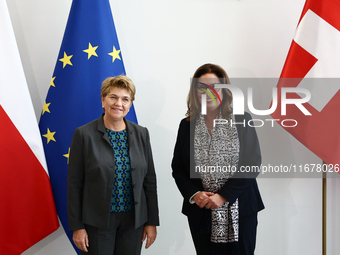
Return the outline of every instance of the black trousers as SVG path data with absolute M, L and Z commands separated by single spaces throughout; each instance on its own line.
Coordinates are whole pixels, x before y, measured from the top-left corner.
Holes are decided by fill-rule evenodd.
M 82 251 L 81 254 L 84 255 L 140 255 L 141 251 L 142 243 L 142 238 L 144 226 L 142 226 L 135 230 L 135 212 L 112 212 L 110 215 L 109 229 L 100 229 L 96 227 L 85 225 L 86 230 L 89 238 L 89 242 L 88 253 Z
M 239 255 L 253 255 L 255 250 L 256 238 L 256 233 L 258 221 L 257 220 L 257 213 L 249 216 L 239 218 L 239 240 L 238 244 L 239 248 Z M 201 233 L 201 218 L 193 217 L 188 217 L 189 226 L 196 251 L 197 255 L 215 255 L 211 253 L 211 248 L 210 235 Z

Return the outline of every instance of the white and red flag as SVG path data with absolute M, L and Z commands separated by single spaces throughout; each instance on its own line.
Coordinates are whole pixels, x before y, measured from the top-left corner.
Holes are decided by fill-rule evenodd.
M 297 125 L 294 127 L 283 127 L 291 134 L 324 161 L 334 167 L 340 163 L 340 117 L 339 113 L 340 107 L 340 9 L 340 0 L 307 0 L 304 7 L 297 29 L 281 74 L 281 78 L 278 84 L 278 107 L 272 115 L 273 119 L 291 119 L 296 121 Z M 303 105 L 311 115 L 306 115 L 294 105 L 287 105 L 286 116 L 281 113 L 281 91 L 282 87 L 293 87 L 307 89 L 311 95 L 311 99 Z M 305 96 L 292 93 L 288 93 L 286 98 L 302 98 Z
M 6 0 L 0 0 L 0 254 L 13 255 L 20 254 L 33 245 L 54 231 L 58 229 L 59 225 L 54 202 L 41 139 L 36 119 L 19 54 L 7 6 Z

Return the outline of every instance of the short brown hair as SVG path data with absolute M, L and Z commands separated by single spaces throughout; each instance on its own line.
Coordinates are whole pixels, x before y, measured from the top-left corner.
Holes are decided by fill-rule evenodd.
M 134 84 L 132 80 L 126 76 L 122 75 L 118 75 L 120 76 L 113 77 L 109 77 L 104 80 L 102 84 L 101 91 L 101 98 L 105 98 L 108 95 L 112 88 L 119 88 L 126 89 L 130 94 L 131 100 L 134 101 L 135 97 L 136 89 Z
M 196 118 L 201 109 L 201 105 L 199 102 L 196 89 L 195 84 L 198 78 L 205 74 L 209 73 L 213 73 L 218 77 L 221 84 L 231 84 L 228 76 L 224 69 L 217 65 L 212 64 L 208 63 L 209 64 L 205 64 L 198 68 L 194 74 L 191 85 L 187 100 L 187 107 L 188 109 L 186 115 L 188 120 L 192 120 Z M 222 116 L 227 120 L 232 112 L 230 105 L 232 102 L 232 94 L 229 89 L 223 88 L 222 91 L 223 95 L 222 106 Z

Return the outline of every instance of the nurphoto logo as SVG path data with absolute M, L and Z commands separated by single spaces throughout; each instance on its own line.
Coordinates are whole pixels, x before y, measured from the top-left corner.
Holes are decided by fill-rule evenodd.
M 287 112 L 287 105 L 293 105 L 305 115 L 310 116 L 311 114 L 303 104 L 308 102 L 311 98 L 311 94 L 310 91 L 304 88 L 294 87 L 286 87 L 278 88 L 276 87 L 272 88 L 272 102 L 269 109 L 261 110 L 255 108 L 253 101 L 253 87 L 247 87 L 247 105 L 250 112 L 255 115 L 262 116 L 270 115 L 276 111 L 278 106 L 278 92 L 281 92 L 280 100 L 281 116 L 286 116 Z M 233 96 L 233 113 L 236 115 L 243 115 L 245 106 L 245 96 L 242 90 L 237 86 L 230 84 L 215 84 L 214 88 L 206 84 L 204 84 L 207 88 L 199 88 L 205 92 L 205 93 L 201 95 L 201 111 L 202 115 L 207 115 L 207 94 L 214 100 L 215 106 L 217 104 L 215 97 L 219 100 L 222 106 L 222 102 L 218 94 L 215 89 L 223 89 L 225 88 L 230 90 Z M 242 125 L 246 125 L 254 127 L 262 127 L 266 123 L 270 124 L 272 128 L 277 120 L 284 127 L 294 127 L 298 125 L 297 119 L 274 119 L 253 119 L 246 123 L 246 121 L 240 122 L 234 122 L 223 119 L 214 119 L 214 125 L 219 124 Z M 288 98 L 287 94 L 292 93 L 298 94 L 301 98 Z

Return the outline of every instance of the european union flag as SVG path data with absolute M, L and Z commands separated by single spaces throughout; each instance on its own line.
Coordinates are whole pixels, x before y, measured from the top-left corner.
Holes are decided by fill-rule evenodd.
M 113 20 L 109 0 L 73 0 L 63 40 L 48 93 L 43 108 L 39 126 L 43 139 L 44 148 L 57 210 L 61 222 L 72 244 L 72 232 L 68 231 L 67 206 L 67 175 L 69 150 L 74 130 L 78 127 L 98 118 L 103 112 L 101 103 L 100 92 L 102 82 L 107 77 L 125 74 L 125 70 Z M 137 123 L 133 105 L 126 118 Z

